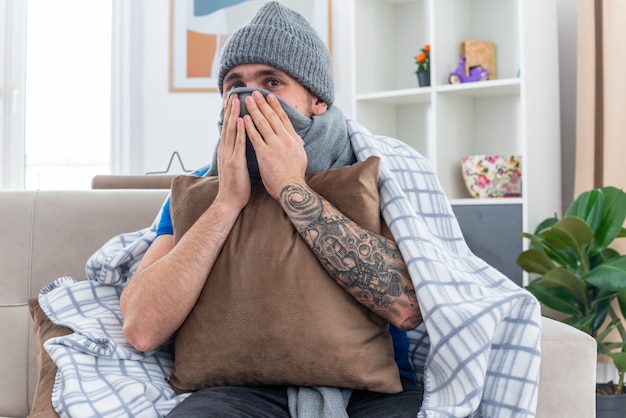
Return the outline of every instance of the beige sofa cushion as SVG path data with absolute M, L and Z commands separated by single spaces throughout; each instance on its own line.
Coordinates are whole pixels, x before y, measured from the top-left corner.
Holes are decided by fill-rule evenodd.
M 230 385 L 285 385 L 346 387 L 392 393 L 402 391 L 387 322 L 357 302 L 331 278 L 293 226 L 278 203 L 268 195 L 261 183 L 254 188 L 250 201 L 239 216 L 209 276 L 197 303 L 178 332 L 175 341 L 175 366 L 169 380 L 177 392 L 192 391 L 211 386 Z M 381 225 L 378 186 L 379 158 L 373 157 L 364 162 L 308 176 L 308 185 L 332 202 L 347 216 L 369 230 L 380 232 Z M 172 219 L 177 241 L 193 222 L 212 202 L 217 192 L 218 179 L 181 176 L 173 181 L 171 204 Z

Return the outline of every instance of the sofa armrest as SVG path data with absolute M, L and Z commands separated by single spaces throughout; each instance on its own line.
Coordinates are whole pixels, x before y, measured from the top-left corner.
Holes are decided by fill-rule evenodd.
M 537 418 L 574 417 L 595 417 L 595 398 L 597 347 L 594 338 L 570 326 L 543 316 L 541 347 L 542 353 L 537 411 Z

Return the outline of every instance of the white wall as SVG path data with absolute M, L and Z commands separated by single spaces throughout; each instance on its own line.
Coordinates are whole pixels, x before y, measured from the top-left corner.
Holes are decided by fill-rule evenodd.
M 141 53 L 143 55 L 141 103 L 143 107 L 138 114 L 142 120 L 140 128 L 142 145 L 136 149 L 143 149 L 143 159 L 132 159 L 137 162 L 133 168 L 136 173 L 165 170 L 173 152 L 178 150 L 186 169 L 193 169 L 209 163 L 218 138 L 217 123 L 221 106 L 221 100 L 218 93 L 191 92 L 168 92 L 169 68 L 169 0 L 141 0 L 143 4 L 143 35 Z M 180 165 L 176 164 L 171 167 L 177 172 L 181 172 Z

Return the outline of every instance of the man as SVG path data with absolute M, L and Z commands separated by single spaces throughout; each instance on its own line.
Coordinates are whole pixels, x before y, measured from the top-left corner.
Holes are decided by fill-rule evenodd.
M 237 218 L 250 199 L 252 177 L 260 177 L 269 195 L 277 200 L 299 233 L 314 231 L 314 235 L 332 239 L 339 234 L 351 234 L 355 246 L 368 243 L 384 267 L 381 271 L 360 271 L 358 265 L 351 266 L 359 280 L 347 282 L 335 270 L 328 273 L 357 300 L 399 329 L 391 328 L 404 390 L 395 396 L 355 390 L 347 407 L 349 416 L 415 417 L 421 403 L 422 390 L 413 380 L 403 331 L 415 328 L 422 321 L 414 289 L 401 255 L 386 226 L 381 236 L 360 228 L 306 185 L 305 174 L 351 164 L 356 161 L 351 148 L 343 115 L 333 104 L 334 94 L 329 52 L 311 26 L 301 16 L 276 2 L 270 2 L 263 5 L 250 22 L 232 35 L 222 51 L 218 84 L 224 103 L 220 142 L 209 175 L 219 175 L 219 191 L 214 202 L 175 246 L 167 204 L 163 212 L 158 234 L 121 296 L 125 338 L 139 351 L 152 350 L 167 341 L 182 324 L 196 302 L 215 261 Z M 171 412 L 178 416 L 205 416 L 209 411 L 217 416 L 288 417 L 287 387 L 219 387 L 201 390 L 193 394 Z M 310 197 L 321 199 L 325 210 L 348 227 L 340 229 L 319 222 L 307 215 L 303 203 Z M 339 262 L 339 256 L 325 253 L 307 241 L 320 261 L 332 259 L 326 266 Z M 243 92 L 250 93 L 242 102 L 238 94 Z M 300 137 L 300 122 L 307 126 Z M 240 116 L 244 104 L 247 114 Z M 246 151 L 247 138 L 252 146 Z

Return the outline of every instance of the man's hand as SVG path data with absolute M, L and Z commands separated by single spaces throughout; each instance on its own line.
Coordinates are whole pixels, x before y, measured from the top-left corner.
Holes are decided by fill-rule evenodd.
M 248 203 L 251 192 L 251 188 L 245 153 L 245 130 L 243 119 L 239 117 L 240 113 L 240 102 L 237 95 L 232 95 L 226 104 L 220 143 L 217 150 L 219 185 L 219 190 L 215 202 L 222 202 L 229 206 L 233 206 L 241 210 Z
M 249 112 L 244 118 L 245 129 L 255 150 L 256 155 L 262 180 L 267 191 L 273 198 L 277 199 L 282 189 L 289 184 L 301 184 L 305 182 L 305 173 L 307 165 L 307 158 L 304 148 L 304 142 L 297 134 L 292 124 L 275 95 L 271 94 L 265 98 L 258 92 L 254 92 L 246 98 L 246 106 Z

